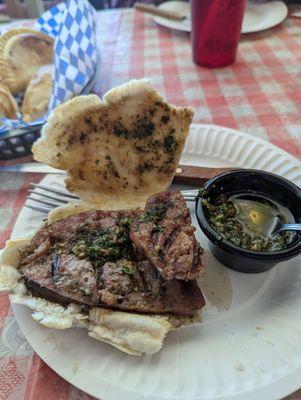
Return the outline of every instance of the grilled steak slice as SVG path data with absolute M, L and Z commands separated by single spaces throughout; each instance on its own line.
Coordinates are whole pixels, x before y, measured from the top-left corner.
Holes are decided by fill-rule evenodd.
M 39 260 L 34 263 L 26 264 L 21 267 L 21 271 L 28 289 L 34 294 L 44 298 L 58 302 L 64 305 L 71 302 L 82 303 L 88 305 L 92 305 L 98 302 L 98 297 L 97 276 L 90 261 L 78 259 L 75 255 L 62 252 L 58 254 L 54 251 L 46 254 Z M 53 273 L 53 262 L 56 257 L 58 265 L 58 272 L 55 276 Z
M 170 313 L 182 315 L 189 315 L 203 307 L 205 303 L 201 292 L 195 280 L 188 282 L 174 280 L 172 281 L 166 281 L 161 278 L 157 270 L 146 260 L 134 262 L 125 259 L 121 259 L 115 263 L 106 263 L 103 268 L 102 283 L 103 289 L 100 290 L 100 301 L 110 306 L 124 310 L 130 310 L 151 313 Z
M 131 226 L 130 236 L 136 247 L 142 250 L 145 256 L 158 270 L 165 279 L 178 279 L 189 280 L 194 279 L 198 276 L 204 265 L 202 257 L 203 251 L 196 240 L 194 235 L 195 229 L 191 224 L 191 219 L 189 210 L 186 206 L 184 198 L 180 192 L 162 192 L 151 197 L 148 201 L 145 208 L 145 213 L 135 220 Z
M 71 216 L 44 227 L 34 236 L 29 245 L 24 248 L 21 253 L 20 271 L 29 290 L 36 295 L 66 305 L 73 302 L 91 306 L 99 306 L 146 313 L 170 313 L 184 315 L 190 315 L 204 306 L 204 300 L 202 294 L 195 281 L 187 282 L 173 280 L 165 281 L 155 267 L 144 257 L 143 253 L 136 249 L 130 239 L 130 227 L 134 220 L 142 215 L 140 211 L 90 211 Z

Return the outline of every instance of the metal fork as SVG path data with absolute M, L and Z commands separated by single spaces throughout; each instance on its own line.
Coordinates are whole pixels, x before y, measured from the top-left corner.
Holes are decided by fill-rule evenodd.
M 66 190 L 62 189 L 55 188 L 51 186 L 31 183 L 30 186 L 29 193 L 25 207 L 44 213 L 49 213 L 53 209 L 59 206 L 65 205 L 71 201 L 78 200 L 78 197 L 72 194 Z M 198 190 L 183 190 L 181 192 L 184 197 L 186 201 L 194 201 L 198 194 Z

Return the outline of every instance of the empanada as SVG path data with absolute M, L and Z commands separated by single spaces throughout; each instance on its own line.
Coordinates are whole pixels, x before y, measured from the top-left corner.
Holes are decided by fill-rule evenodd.
M 0 37 L 0 75 L 7 85 L 13 94 L 17 93 L 25 89 L 29 82 L 40 68 L 40 67 L 51 63 L 52 59 L 53 47 L 54 42 L 52 38 L 40 32 L 31 29 L 23 28 L 9 30 Z
M 15 100 L 7 86 L 6 86 L 4 82 L 0 77 L 0 117 L 5 117 L 13 119 L 17 118 L 18 106 Z
M 23 119 L 27 122 L 29 122 L 45 115 L 48 109 L 49 100 L 51 95 L 52 83 L 52 65 L 48 65 L 40 68 L 34 77 L 29 83 L 26 89 L 23 104 Z

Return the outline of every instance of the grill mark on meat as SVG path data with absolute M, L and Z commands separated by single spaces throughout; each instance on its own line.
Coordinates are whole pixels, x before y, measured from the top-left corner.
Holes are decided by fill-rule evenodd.
M 165 229 L 163 225 L 154 225 L 151 235 L 151 239 L 154 247 L 159 246 L 158 253 L 159 258 L 162 260 L 163 256 L 161 248 L 165 247 L 164 248 L 165 253 L 172 244 L 175 238 L 182 229 L 182 225 L 171 225 L 169 228 L 171 229 Z M 190 225 L 191 221 L 189 212 L 184 218 L 183 225 Z M 167 209 L 162 217 L 163 219 L 166 215 Z M 156 220 L 156 224 L 158 224 L 158 220 Z M 162 224 L 162 219 L 160 218 L 161 222 Z M 170 201 L 169 204 L 170 207 Z
M 150 272 L 148 275 L 144 269 L 139 269 L 139 274 L 142 285 L 142 290 L 145 292 L 149 292 L 153 289 L 151 284 L 153 280 L 157 280 L 160 279 L 158 275 L 156 270 L 153 268 L 148 272 Z M 145 265 L 146 264 L 142 265 L 145 266 Z
M 146 292 L 148 291 L 148 287 L 145 275 L 141 272 L 140 273 L 140 277 L 142 285 L 142 289 L 145 293 Z
M 53 251 L 51 255 L 51 259 L 52 259 L 51 263 L 52 277 L 54 283 L 55 283 L 59 280 L 60 276 L 60 257 L 58 253 L 54 251 Z
M 155 225 L 152 230 L 151 237 L 153 244 L 156 245 L 158 241 L 159 237 L 159 232 L 156 228 Z
M 163 247 L 164 245 L 164 250 L 168 251 L 168 250 L 172 244 L 175 238 L 178 235 L 179 231 L 183 228 L 180 226 L 174 226 L 173 225 L 172 230 L 166 238 L 165 236 L 165 240 L 162 244 Z

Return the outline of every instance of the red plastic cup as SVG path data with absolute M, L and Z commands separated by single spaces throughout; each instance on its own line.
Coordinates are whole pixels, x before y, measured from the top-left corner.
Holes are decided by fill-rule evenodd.
M 191 36 L 193 57 L 193 61 L 198 65 L 209 68 L 214 68 L 223 67 L 228 65 L 234 63 L 236 56 L 246 2 L 246 0 L 190 0 L 191 8 L 191 19 L 192 25 Z

